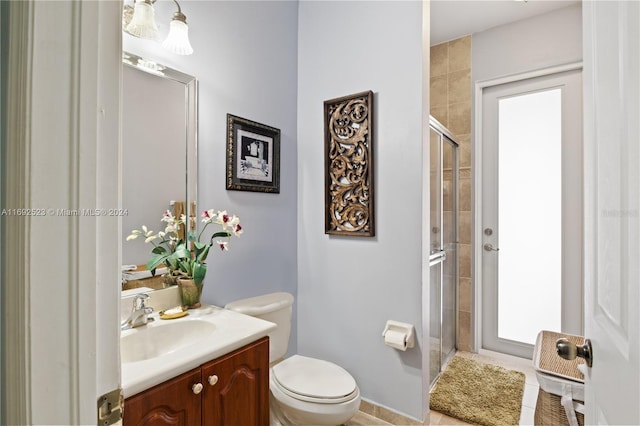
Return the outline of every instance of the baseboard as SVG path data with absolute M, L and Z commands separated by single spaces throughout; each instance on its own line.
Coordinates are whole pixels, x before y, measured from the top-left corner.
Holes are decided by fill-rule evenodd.
M 360 406 L 360 411 L 373 417 L 397 426 L 411 426 L 422 425 L 425 423 L 410 417 L 406 416 L 382 406 L 377 405 L 362 398 Z

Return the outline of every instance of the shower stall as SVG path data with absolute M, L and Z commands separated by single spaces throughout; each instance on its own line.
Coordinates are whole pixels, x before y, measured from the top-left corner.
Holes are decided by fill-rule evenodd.
M 459 181 L 458 146 L 452 134 L 440 123 L 430 116 L 430 214 L 431 218 L 430 249 L 430 379 L 432 387 L 447 363 L 455 353 L 456 349 L 458 273 L 458 192 Z

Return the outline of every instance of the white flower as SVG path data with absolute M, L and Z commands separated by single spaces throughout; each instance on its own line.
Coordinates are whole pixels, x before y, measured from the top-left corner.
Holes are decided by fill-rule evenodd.
M 211 209 L 203 211 L 201 215 L 203 224 L 204 223 L 210 223 L 214 220 L 215 216 L 215 212 L 214 209 Z

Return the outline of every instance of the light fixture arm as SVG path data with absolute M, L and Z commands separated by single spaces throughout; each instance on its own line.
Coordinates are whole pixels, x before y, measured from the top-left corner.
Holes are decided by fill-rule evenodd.
M 181 8 L 177 0 L 173 0 L 176 5 L 178 9 L 178 11 L 174 13 L 173 19 L 179 20 L 180 21 L 186 24 L 186 16 L 182 13 Z

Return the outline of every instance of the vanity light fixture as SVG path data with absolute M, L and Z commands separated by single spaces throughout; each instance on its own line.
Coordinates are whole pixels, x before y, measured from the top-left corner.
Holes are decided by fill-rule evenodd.
M 158 37 L 158 29 L 155 20 L 155 12 L 153 6 L 156 0 L 134 0 L 134 9 L 129 6 L 125 6 L 123 16 L 123 30 L 132 35 L 141 38 L 156 40 Z M 175 0 L 173 0 L 179 10 L 174 14 L 169 26 L 169 33 L 166 39 L 162 44 L 164 48 L 178 55 L 189 55 L 193 53 L 193 49 L 188 38 L 188 26 L 186 21 L 186 17 L 182 12 L 179 3 Z
M 125 31 L 134 36 L 147 39 L 156 39 L 158 35 L 158 29 L 155 20 L 155 12 L 151 0 L 137 0 L 134 4 L 134 8 L 133 15 L 129 24 L 125 27 Z
M 188 38 L 188 26 L 186 22 L 186 16 L 181 11 L 180 6 L 176 0 L 174 0 L 179 10 L 175 12 L 170 24 L 170 28 L 168 36 L 163 43 L 163 47 L 172 52 L 179 55 L 189 55 L 193 53 L 193 49 Z

